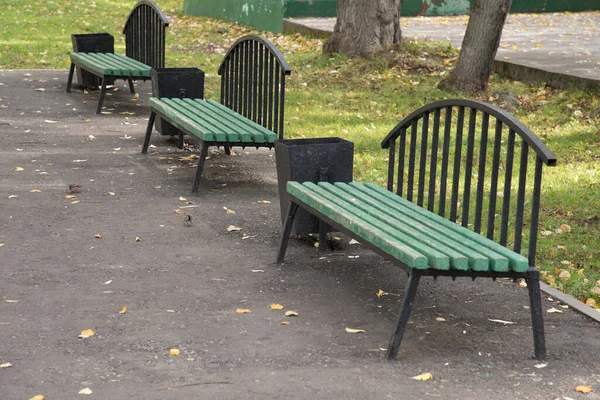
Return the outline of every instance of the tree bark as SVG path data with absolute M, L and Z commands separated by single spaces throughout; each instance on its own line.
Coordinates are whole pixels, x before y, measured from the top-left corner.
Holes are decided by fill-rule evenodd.
M 500 41 L 503 28 L 513 0 L 475 0 L 472 7 L 466 31 L 455 69 L 450 73 L 448 77 L 440 82 L 439 87 L 443 89 L 452 89 L 467 92 L 479 92 L 488 88 L 488 80 L 491 74 L 493 64 Z
M 338 53 L 367 58 L 371 58 L 374 53 L 401 43 L 400 16 L 400 6 L 401 0 L 339 0 L 337 6 L 337 19 L 333 33 L 324 44 L 323 49 L 325 53 Z

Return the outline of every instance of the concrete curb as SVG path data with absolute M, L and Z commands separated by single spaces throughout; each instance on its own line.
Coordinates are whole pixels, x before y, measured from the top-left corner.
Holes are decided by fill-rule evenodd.
M 545 283 L 540 282 L 540 287 L 543 292 L 548 295 L 564 304 L 568 306 L 575 311 L 585 316 L 590 318 L 596 322 L 600 323 L 600 310 L 592 308 L 581 302 L 571 296 L 551 287 Z

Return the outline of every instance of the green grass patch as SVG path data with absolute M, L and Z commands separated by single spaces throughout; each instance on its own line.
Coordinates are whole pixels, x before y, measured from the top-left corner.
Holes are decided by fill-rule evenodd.
M 321 55 L 322 41 L 299 35 L 274 35 L 223 21 L 181 15 L 182 0 L 165 0 L 158 3 L 171 21 L 167 36 L 166 65 L 173 67 L 199 67 L 206 72 L 206 96 L 218 99 L 219 84 L 216 71 L 226 49 L 238 38 L 246 34 L 261 34 L 275 43 L 293 69 L 288 85 L 285 126 L 287 138 L 336 136 L 353 141 L 355 145 L 355 180 L 385 184 L 387 152 L 380 148 L 380 141 L 401 119 L 419 107 L 433 101 L 462 96 L 437 89 L 437 82 L 454 66 L 458 53 L 446 44 L 423 41 L 406 41 L 398 51 L 378 55 L 372 60 L 349 59 L 339 55 Z M 493 75 L 489 91 L 478 98 L 508 109 L 544 141 L 558 159 L 558 167 L 545 168 L 538 248 L 538 264 L 546 282 L 585 301 L 600 303 L 600 119 L 600 104 L 593 94 L 577 90 L 561 91 L 538 85 L 534 86 Z M 124 53 L 122 28 L 135 1 L 124 2 L 104 0 L 89 1 L 4 0 L 3 32 L 0 38 L 0 69 L 68 69 L 68 54 L 72 47 L 70 34 L 107 32 L 115 36 L 116 52 Z

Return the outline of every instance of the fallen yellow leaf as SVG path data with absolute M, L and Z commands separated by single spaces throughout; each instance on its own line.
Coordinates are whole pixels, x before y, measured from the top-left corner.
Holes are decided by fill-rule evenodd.
M 181 212 L 181 210 L 177 209 L 176 209 L 172 211 L 175 213 L 178 214 L 182 213 Z
M 44 400 L 44 396 L 42 395 L 37 395 L 33 397 L 28 400 Z
M 97 238 L 101 238 L 103 237 L 99 234 L 95 234 L 94 237 Z
M 570 232 L 572 230 L 571 226 L 570 226 L 566 224 L 561 224 L 560 227 L 561 230 L 565 232 Z
M 20 167 L 15 167 L 14 170 L 15 172 L 19 172 L 24 171 L 24 168 Z
M 7 302 L 5 303 L 17 303 L 21 300 L 10 300 L 8 299 L 3 301 Z
M 39 193 L 42 191 L 38 189 L 33 189 L 29 191 L 32 193 Z
M 597 303 L 595 299 L 591 298 L 588 298 L 585 303 L 587 305 L 591 307 L 595 307 Z
M 274 303 L 275 304 L 271 304 L 270 308 L 273 310 L 280 310 L 284 309 L 284 306 L 280 304 Z
M 135 242 L 142 242 L 142 239 L 140 237 L 136 237 L 135 240 Z
M 379 290 L 376 294 L 376 296 L 380 298 L 384 293 L 384 291 L 380 289 Z
M 232 225 L 230 225 L 227 229 L 228 232 L 236 231 L 240 231 L 241 229 L 242 228 Z
M 75 195 L 65 195 L 65 198 L 68 199 L 73 199 L 78 197 Z
M 114 192 L 109 192 L 107 193 L 111 196 L 115 196 L 117 194 Z
M 297 312 L 293 311 L 286 311 L 285 314 L 285 316 L 291 317 L 292 316 L 299 316 L 299 314 Z
M 95 333 L 92 329 L 88 329 L 83 331 L 82 331 L 80 335 L 79 334 L 79 338 L 87 338 L 95 335 Z
M 226 210 L 226 214 L 235 214 L 236 212 L 232 210 L 228 209 Z
M 179 201 L 187 201 L 187 199 L 183 197 L 181 197 L 180 196 Z
M 249 313 L 252 311 L 248 309 L 244 309 L 238 308 L 237 310 L 236 308 L 236 313 L 240 313 L 242 314 Z
M 428 372 L 426 373 L 425 373 L 412 377 L 412 379 L 423 381 L 429 380 L 433 378 L 432 374 Z
M 8 368 L 12 367 L 12 364 L 7 362 L 7 363 L 0 364 L 0 368 Z
M 355 329 L 346 327 L 345 330 L 346 332 L 351 333 L 365 333 L 365 330 L 361 329 Z
M 278 324 L 280 325 L 287 325 L 291 324 L 287 321 L 283 321 Z
M 259 200 L 258 203 L 261 204 L 270 204 L 271 202 L 267 200 Z
M 169 354 L 172 356 L 178 356 L 180 354 L 180 350 L 174 348 L 169 350 Z
M 593 392 L 593 389 L 591 387 L 583 386 L 577 386 L 575 390 L 576 390 L 576 392 L 584 393 L 588 393 Z
M 50 123 L 53 124 L 58 122 L 59 121 L 51 120 L 45 120 L 46 123 Z
M 6 243 L 0 243 L 0 247 L 3 247 L 5 244 Z
M 121 310 L 119 312 L 120 314 L 124 314 L 128 311 L 127 310 L 126 306 L 123 306 Z
M 446 319 L 442 317 L 438 317 L 437 316 L 436 321 L 441 322 L 445 322 L 446 320 Z

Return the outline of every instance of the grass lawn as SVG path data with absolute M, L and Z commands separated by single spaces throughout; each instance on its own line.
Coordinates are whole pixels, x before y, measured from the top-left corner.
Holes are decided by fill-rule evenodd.
M 285 135 L 292 138 L 335 136 L 353 141 L 355 145 L 355 180 L 385 183 L 387 152 L 379 148 L 380 141 L 402 118 L 422 105 L 436 100 L 460 96 L 437 89 L 437 81 L 453 66 L 458 52 L 444 45 L 426 42 L 406 42 L 402 51 L 365 61 L 321 54 L 322 41 L 298 35 L 289 36 L 260 33 L 275 43 L 285 56 L 293 71 L 288 87 Z M 576 90 L 559 91 L 543 86 L 534 86 L 493 76 L 490 90 L 478 98 L 502 106 L 501 92 L 515 94 L 517 101 L 515 115 L 545 142 L 558 159 L 558 167 L 545 169 L 538 249 L 538 265 L 546 282 L 594 306 L 600 303 L 600 105 L 593 94 Z M 91 1 L 4 0 L 0 49 L 0 69 L 68 68 L 72 33 L 109 32 L 115 36 L 117 52 L 125 52 L 121 31 L 126 18 L 136 1 L 95 0 Z M 218 98 L 217 67 L 226 49 L 241 35 L 260 32 L 227 22 L 181 15 L 183 0 L 163 0 L 158 2 L 171 21 L 167 36 L 167 67 L 199 67 L 206 72 L 206 95 L 210 98 Z

